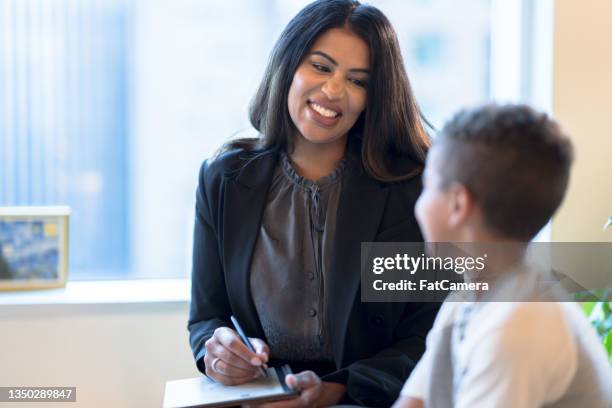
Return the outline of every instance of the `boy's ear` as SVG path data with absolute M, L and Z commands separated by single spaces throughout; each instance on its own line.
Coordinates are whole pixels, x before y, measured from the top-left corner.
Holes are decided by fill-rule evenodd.
M 453 227 L 457 227 L 464 223 L 471 216 L 474 206 L 474 202 L 473 197 L 469 190 L 462 184 L 456 182 L 451 184 L 448 190 L 449 198 L 449 219 L 448 217 L 449 226 Z

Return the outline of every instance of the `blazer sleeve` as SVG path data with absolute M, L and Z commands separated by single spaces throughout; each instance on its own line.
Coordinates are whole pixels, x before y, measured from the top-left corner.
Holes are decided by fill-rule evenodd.
M 343 403 L 355 404 L 373 407 L 378 406 L 391 406 L 398 396 L 406 380 L 425 351 L 425 339 L 439 308 L 439 304 L 429 303 L 410 303 L 406 305 L 394 332 L 394 343 L 390 346 L 371 356 L 354 362 L 346 367 L 323 377 L 323 381 L 335 382 L 345 384 L 347 388 Z
M 193 261 L 190 312 L 188 326 L 191 347 L 198 369 L 205 374 L 205 366 L 203 360 L 205 353 L 204 345 L 218 327 L 226 326 L 230 327 L 229 318 L 231 311 L 227 294 L 222 262 L 220 256 L 220 246 L 213 216 L 213 212 L 218 210 L 211 205 L 219 195 L 221 181 L 210 168 L 208 162 L 204 162 L 200 171 L 196 199 L 193 251 Z

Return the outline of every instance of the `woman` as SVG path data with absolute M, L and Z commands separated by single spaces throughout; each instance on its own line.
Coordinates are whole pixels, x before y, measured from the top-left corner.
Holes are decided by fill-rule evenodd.
M 429 143 L 402 63 L 397 38 L 388 20 L 378 9 L 347 0 L 316 1 L 303 9 L 287 26 L 275 46 L 263 80 L 251 105 L 250 118 L 261 137 L 234 141 L 215 160 L 202 166 L 197 194 L 192 297 L 189 326 L 191 344 L 199 370 L 222 384 L 239 384 L 253 380 L 267 359 L 271 365 L 288 362 L 296 374 L 285 379 L 289 385 L 303 390 L 300 397 L 286 406 L 324 406 L 346 401 L 367 405 L 391 405 L 424 349 L 424 338 L 432 323 L 436 309 L 427 304 L 361 303 L 359 294 L 361 241 L 422 241 L 412 209 L 421 189 L 419 177 Z M 251 353 L 239 340 L 229 319 L 233 313 L 255 344 L 256 353 Z

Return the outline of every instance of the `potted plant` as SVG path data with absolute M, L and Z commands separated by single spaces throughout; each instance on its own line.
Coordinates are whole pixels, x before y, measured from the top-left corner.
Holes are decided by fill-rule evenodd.
M 611 362 L 612 362 L 612 302 L 608 301 L 610 293 L 610 288 L 602 293 L 601 297 L 602 301 L 592 302 L 584 302 L 582 306 L 584 311 L 595 328 L 602 341 Z M 612 217 L 611 215 L 604 226 L 604 230 L 606 230 L 612 226 Z

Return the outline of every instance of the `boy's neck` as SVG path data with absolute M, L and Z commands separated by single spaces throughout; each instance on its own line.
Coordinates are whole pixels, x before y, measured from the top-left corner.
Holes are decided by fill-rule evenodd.
M 457 239 L 458 242 L 490 243 L 505 242 L 510 242 L 516 240 L 496 234 L 481 226 L 472 224 L 464 227 L 459 231 Z
M 474 277 L 474 280 L 491 282 L 495 281 L 507 273 L 513 270 L 524 262 L 528 242 L 517 241 L 517 239 L 497 234 L 485 228 L 476 227 L 467 227 L 462 230 L 459 238 L 460 242 L 466 242 L 474 251 L 479 253 L 484 250 L 487 254 L 486 266 L 483 272 L 478 277 Z

